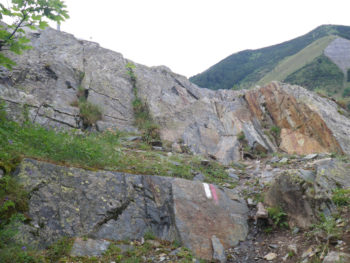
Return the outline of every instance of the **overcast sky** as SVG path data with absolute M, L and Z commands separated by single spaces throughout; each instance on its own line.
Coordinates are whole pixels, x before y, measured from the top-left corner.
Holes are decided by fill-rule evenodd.
M 80 38 L 97 42 L 102 46 L 121 53 L 126 57 L 136 62 L 150 66 L 165 65 L 175 72 L 188 77 L 201 72 L 233 53 L 246 49 L 255 49 L 279 43 L 296 37 L 305 34 L 321 24 L 335 24 L 350 25 L 350 0 L 184 0 L 65 0 L 71 17 L 61 26 L 62 30 L 71 33 Z

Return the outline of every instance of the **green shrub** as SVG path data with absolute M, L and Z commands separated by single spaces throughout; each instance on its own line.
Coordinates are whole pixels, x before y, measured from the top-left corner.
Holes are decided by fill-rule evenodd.
M 349 97 L 350 95 L 350 87 L 346 87 L 348 88 L 345 88 L 342 94 L 343 97 Z
M 88 127 L 94 124 L 96 124 L 97 121 L 102 119 L 102 112 L 99 106 L 91 103 L 92 102 L 79 102 L 80 115 L 83 121 L 84 126 L 86 126 Z
M 274 226 L 281 227 L 287 227 L 288 229 L 287 214 L 279 207 L 270 207 L 268 208 L 267 209 L 269 217 L 273 220 Z
M 155 140 L 160 140 L 159 126 L 155 123 L 152 117 L 149 109 L 146 103 L 142 102 L 142 101 L 138 96 L 138 92 L 136 82 L 137 78 L 134 72 L 135 65 L 129 62 L 125 67 L 132 83 L 134 96 L 135 97 L 132 103 L 135 121 L 134 125 L 141 130 L 143 139 L 147 144 Z
M 243 131 L 242 131 L 237 135 L 237 139 L 240 141 L 246 140 L 245 139 L 245 135 Z
M 20 213 L 25 213 L 28 209 L 28 194 L 24 190 L 17 182 L 15 179 L 7 175 L 0 179 L 0 220 L 5 223 L 9 221 L 15 214 Z
M 65 256 L 69 256 L 73 243 L 73 239 L 66 237 L 64 237 L 62 238 L 50 246 L 49 246 L 47 250 L 46 249 L 45 258 L 51 262 L 56 262 L 61 258 Z
M 350 189 L 342 189 L 338 188 L 333 191 L 333 194 L 332 199 L 334 203 L 338 206 L 346 206 L 350 205 Z
M 281 129 L 280 127 L 276 126 L 272 126 L 270 129 L 271 134 L 276 138 L 276 139 L 280 137 Z

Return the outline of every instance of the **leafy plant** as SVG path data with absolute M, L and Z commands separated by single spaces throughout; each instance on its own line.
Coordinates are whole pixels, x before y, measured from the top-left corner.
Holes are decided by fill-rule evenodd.
M 350 205 L 350 189 L 344 189 L 338 188 L 334 190 L 333 193 L 332 199 L 334 203 L 338 206 L 346 206 Z
M 132 103 L 135 121 L 135 125 L 142 131 L 142 137 L 145 142 L 150 143 L 155 140 L 158 141 L 160 140 L 159 127 L 154 121 L 149 110 L 148 105 L 139 98 L 138 95 L 137 85 L 136 84 L 137 78 L 134 72 L 135 65 L 130 62 L 126 64 L 126 70 L 129 76 L 133 86 L 134 99 Z
M 10 69 L 15 65 L 15 62 L 1 52 L 4 51 L 9 51 L 16 54 L 21 54 L 22 51 L 32 48 L 29 44 L 30 40 L 26 37 L 24 28 L 29 28 L 34 30 L 38 28 L 43 29 L 48 26 L 46 19 L 60 23 L 69 17 L 64 2 L 60 0 L 12 0 L 10 4 L 7 5 L 0 3 L 0 18 L 2 21 L 6 19 L 8 20 L 15 21 L 9 25 L 0 24 L 0 65 Z
M 245 139 L 245 135 L 243 131 L 242 131 L 237 135 L 237 139 L 240 141 L 246 140 Z
M 269 207 L 267 209 L 269 217 L 272 219 L 274 226 L 280 227 L 284 227 L 288 228 L 287 215 L 280 207 Z
M 87 101 L 85 102 L 79 102 L 78 106 L 79 106 L 80 113 L 80 117 L 81 117 L 83 121 L 84 127 L 89 127 L 96 123 L 97 121 L 102 119 L 102 111 L 99 106 Z
M 276 126 L 272 126 L 270 129 L 271 134 L 276 138 L 276 139 L 280 137 L 281 129 L 280 127 Z
M 62 238 L 53 244 L 46 250 L 45 257 L 50 262 L 56 262 L 61 258 L 65 256 L 69 256 L 73 243 L 73 239 L 72 239 L 68 237 L 64 237 Z

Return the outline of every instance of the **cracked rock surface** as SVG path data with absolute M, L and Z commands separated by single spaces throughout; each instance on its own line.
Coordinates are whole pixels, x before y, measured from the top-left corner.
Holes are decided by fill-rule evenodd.
M 21 236 L 25 241 L 40 247 L 46 247 L 62 236 L 77 237 L 85 236 L 97 240 L 105 239 L 110 240 L 128 240 L 141 239 L 145 233 L 150 231 L 158 238 L 171 241 L 177 240 L 182 242 L 187 247 L 194 250 L 198 257 L 211 259 L 213 253 L 210 241 L 211 235 L 216 235 L 225 248 L 238 244 L 239 240 L 244 240 L 248 232 L 247 217 L 248 209 L 244 200 L 240 199 L 228 189 L 220 189 L 214 186 L 217 199 L 206 197 L 203 183 L 165 177 L 126 174 L 117 172 L 101 171 L 96 172 L 75 168 L 70 168 L 37 161 L 25 158 L 21 163 L 16 176 L 30 194 L 29 207 L 29 212 L 30 223 L 23 227 Z
M 193 153 L 211 156 L 223 163 L 228 164 L 241 158 L 243 154 L 243 148 L 239 137 L 243 134 L 248 148 L 259 153 L 275 152 L 279 149 L 291 154 L 303 154 L 333 152 L 350 154 L 350 119 L 340 114 L 339 107 L 335 102 L 319 96 L 300 87 L 274 82 L 267 86 L 247 91 L 221 90 L 216 91 L 200 88 L 184 77 L 174 73 L 164 66 L 156 67 L 148 67 L 135 63 L 136 84 L 139 96 L 148 106 L 151 114 L 160 127 L 161 139 L 174 143 L 182 142 Z M 118 53 L 101 47 L 96 43 L 80 40 L 69 34 L 48 28 L 43 31 L 29 33 L 33 48 L 20 56 L 11 57 L 18 63 L 12 72 L 4 70 L 0 72 L 0 97 L 6 101 L 9 107 L 8 113 L 13 119 L 21 120 L 25 107 L 31 120 L 47 127 L 57 127 L 65 129 L 84 128 L 77 107 L 72 106 L 77 99 L 78 90 L 83 89 L 88 102 L 98 105 L 102 111 L 103 118 L 96 123 L 96 129 L 102 131 L 110 128 L 135 132 L 132 102 L 134 98 L 131 82 L 125 67 L 129 61 Z M 281 133 L 271 136 L 272 127 L 279 129 Z

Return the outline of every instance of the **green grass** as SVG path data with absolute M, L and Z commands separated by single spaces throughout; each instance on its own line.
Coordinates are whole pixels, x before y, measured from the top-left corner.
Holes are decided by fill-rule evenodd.
M 350 189 L 342 189 L 338 188 L 333 191 L 332 201 L 338 206 L 346 206 L 350 205 Z

